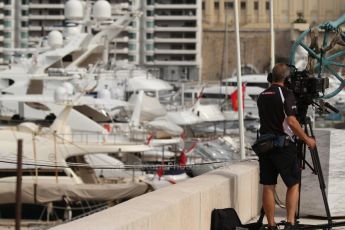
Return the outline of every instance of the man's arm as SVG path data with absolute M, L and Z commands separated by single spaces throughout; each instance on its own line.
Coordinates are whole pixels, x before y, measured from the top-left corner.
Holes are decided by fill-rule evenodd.
M 288 116 L 287 118 L 287 122 L 294 134 L 297 136 L 308 145 L 309 148 L 314 149 L 316 145 L 316 143 L 314 139 L 306 135 L 306 134 L 303 130 L 296 118 L 295 116 Z

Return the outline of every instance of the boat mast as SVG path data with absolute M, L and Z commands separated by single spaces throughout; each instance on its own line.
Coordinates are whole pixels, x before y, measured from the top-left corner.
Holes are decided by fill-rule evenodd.
M 239 127 L 239 131 L 240 137 L 239 135 L 240 143 L 240 149 L 241 159 L 245 159 L 244 129 L 243 102 L 242 97 L 243 93 L 242 90 L 241 69 L 240 45 L 239 28 L 238 3 L 239 0 L 234 0 L 235 6 L 235 26 L 236 42 L 237 72 L 237 77 L 238 107 Z
M 219 92 L 220 96 L 222 93 L 222 81 L 224 78 L 225 80 L 228 73 L 228 16 L 226 11 L 225 10 L 225 15 L 224 34 L 223 52 L 222 59 L 221 68 L 221 72 L 219 80 L 220 80 L 219 85 L 220 83 Z M 225 109 L 227 110 L 228 109 L 227 86 L 225 86 L 224 97 L 225 105 L 226 105 Z M 219 106 L 221 106 L 222 101 L 220 98 L 219 102 Z
M 275 65 L 275 40 L 274 23 L 274 15 L 273 13 L 274 9 L 273 0 L 270 0 L 270 26 L 271 44 L 271 71 Z

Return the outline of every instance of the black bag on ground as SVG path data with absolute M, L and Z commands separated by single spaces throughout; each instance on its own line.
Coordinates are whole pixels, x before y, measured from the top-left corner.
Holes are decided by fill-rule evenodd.
M 262 153 L 265 153 L 272 149 L 273 149 L 274 145 L 274 140 L 275 142 L 276 136 L 273 134 L 263 134 L 256 140 L 252 146 L 252 150 L 258 155 Z
M 211 230 L 234 230 L 238 229 L 238 230 L 242 229 L 251 230 L 259 230 L 262 225 L 262 220 L 259 222 L 243 225 L 236 212 L 233 208 L 228 208 L 224 209 L 214 209 L 211 214 Z

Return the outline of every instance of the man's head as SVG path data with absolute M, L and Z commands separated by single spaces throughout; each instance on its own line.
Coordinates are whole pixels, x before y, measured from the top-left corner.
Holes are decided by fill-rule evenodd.
M 272 83 L 284 83 L 285 79 L 289 76 L 290 72 L 289 67 L 285 64 L 281 63 L 277 63 L 274 67 L 272 71 Z

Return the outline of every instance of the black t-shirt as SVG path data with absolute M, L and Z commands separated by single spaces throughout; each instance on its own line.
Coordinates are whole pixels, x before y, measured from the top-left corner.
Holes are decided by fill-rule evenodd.
M 292 135 L 292 132 L 287 125 L 285 119 L 288 116 L 296 116 L 296 101 L 293 92 L 286 88 L 274 84 L 259 95 L 257 103 L 259 112 L 260 122 L 260 133 L 265 134 L 288 135 Z

